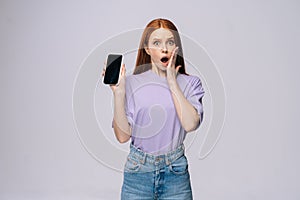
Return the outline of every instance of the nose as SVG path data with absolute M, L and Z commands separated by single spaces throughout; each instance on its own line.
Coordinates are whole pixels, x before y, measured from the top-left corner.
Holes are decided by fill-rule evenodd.
M 167 53 L 168 51 L 166 45 L 163 45 L 162 48 L 162 53 Z

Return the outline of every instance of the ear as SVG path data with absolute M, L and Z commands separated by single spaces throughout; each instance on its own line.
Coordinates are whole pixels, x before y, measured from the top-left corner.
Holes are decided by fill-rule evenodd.
M 149 50 L 149 49 L 146 45 L 144 48 L 147 54 L 150 55 Z

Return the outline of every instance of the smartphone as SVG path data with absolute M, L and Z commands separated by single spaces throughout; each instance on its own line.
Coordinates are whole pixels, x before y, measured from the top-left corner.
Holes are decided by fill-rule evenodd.
M 121 73 L 121 69 L 123 62 L 123 55 L 121 54 L 109 54 L 107 57 L 107 63 L 105 72 L 103 82 L 105 84 L 114 85 L 118 85 Z

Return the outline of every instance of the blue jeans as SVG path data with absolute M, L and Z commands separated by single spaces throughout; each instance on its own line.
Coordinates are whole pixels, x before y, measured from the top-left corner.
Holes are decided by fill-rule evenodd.
M 121 194 L 121 200 L 193 200 L 192 193 L 187 159 L 184 153 L 184 146 L 183 144 L 175 150 L 162 155 L 154 155 L 146 153 L 135 147 L 134 145 L 130 144 L 130 151 L 125 164 L 124 173 L 124 177 Z

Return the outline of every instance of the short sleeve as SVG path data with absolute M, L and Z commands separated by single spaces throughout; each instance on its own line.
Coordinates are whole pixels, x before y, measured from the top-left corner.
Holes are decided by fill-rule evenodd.
M 134 123 L 133 119 L 134 105 L 133 101 L 132 94 L 128 92 L 126 96 L 125 107 L 125 111 L 128 122 L 130 125 L 132 127 Z
M 204 114 L 203 108 L 202 99 L 204 95 L 205 92 L 203 88 L 201 80 L 198 77 L 194 76 L 190 83 L 191 84 L 190 89 L 187 96 L 187 100 L 194 106 L 197 111 L 197 112 L 200 116 L 201 120 L 197 128 L 199 127 L 203 120 L 203 112 Z

